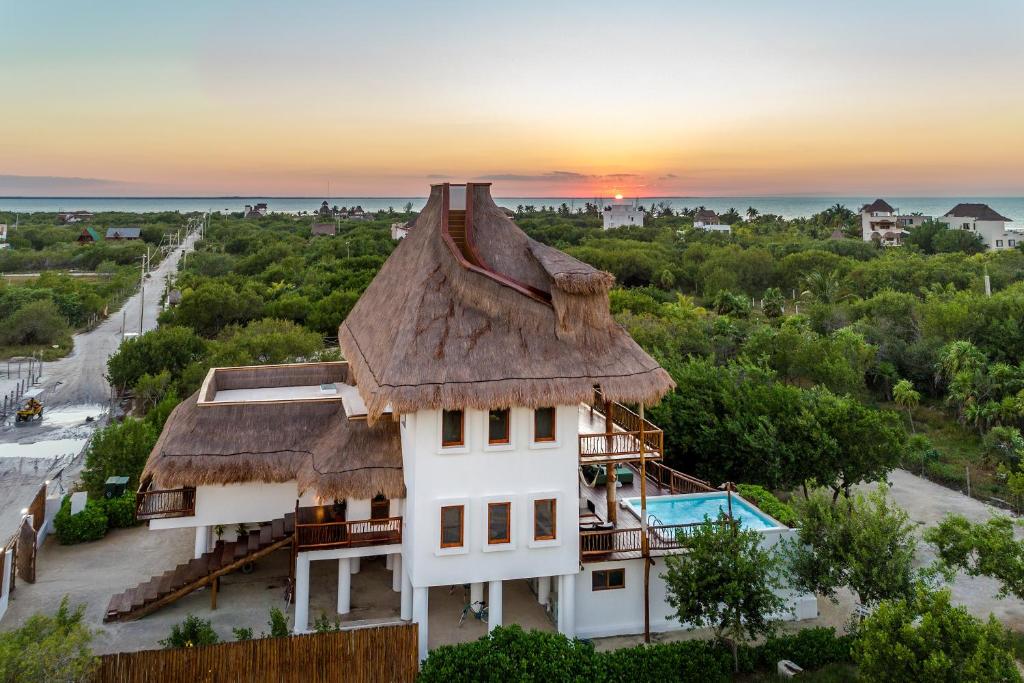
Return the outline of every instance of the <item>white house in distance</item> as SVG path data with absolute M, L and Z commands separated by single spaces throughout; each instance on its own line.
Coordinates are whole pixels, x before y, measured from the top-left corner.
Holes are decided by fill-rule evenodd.
M 392 590 L 401 594 L 397 618 L 417 622 L 421 659 L 428 653 L 431 601 L 445 599 L 451 586 L 469 585 L 469 604 L 489 608 L 488 628 L 503 624 L 508 595 L 566 635 L 591 637 L 655 632 L 682 628 L 670 613 L 659 557 L 679 551 L 679 537 L 716 510 L 727 510 L 761 532 L 768 547 L 794 533 L 742 499 L 663 465 L 663 431 L 644 417 L 644 405 L 658 400 L 675 386 L 670 377 L 611 317 L 607 300 L 613 277 L 528 237 L 492 202 L 489 183 L 435 185 L 413 231 L 398 245 L 338 330 L 343 362 L 211 369 L 201 389 L 173 410 L 145 468 L 136 511 L 153 529 L 195 528 L 194 558 L 111 599 L 106 619 L 137 619 L 200 587 L 211 586 L 215 602 L 218 577 L 279 549 L 292 552 L 295 631 L 309 630 L 310 564 L 330 562 L 337 567 L 337 613 L 344 616 L 352 609 L 352 576 L 364 558 L 386 556 Z M 815 596 L 786 592 L 785 619 L 817 616 Z M 214 541 L 212 527 L 230 525 L 225 537 Z
M 952 229 L 958 229 L 969 230 L 978 235 L 989 249 L 996 250 L 1014 248 L 1021 244 L 1024 239 L 1024 232 L 1006 226 L 1011 220 L 995 211 L 985 203 L 959 203 L 946 214 L 938 219 L 946 224 Z
M 413 229 L 416 219 L 414 218 L 408 221 L 392 223 L 390 228 L 391 232 L 391 240 L 398 241 L 408 236 L 409 232 Z
M 631 203 L 627 203 L 621 194 L 617 194 L 614 199 L 613 203 L 604 207 L 602 212 L 603 222 L 603 228 L 607 229 L 625 226 L 638 226 L 642 227 L 644 224 L 644 211 L 637 206 L 635 201 Z
M 722 224 L 720 218 L 715 211 L 708 209 L 701 209 L 694 215 L 694 228 L 714 232 L 721 232 L 727 234 L 731 234 L 731 226 Z

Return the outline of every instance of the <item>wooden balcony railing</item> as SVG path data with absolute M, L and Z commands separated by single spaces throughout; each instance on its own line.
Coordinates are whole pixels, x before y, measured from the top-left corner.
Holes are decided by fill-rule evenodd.
M 580 552 L 583 559 L 596 559 L 614 554 L 627 553 L 637 554 L 642 552 L 642 529 L 638 527 L 631 528 L 598 530 L 580 530 Z M 669 525 L 657 524 L 648 526 L 648 547 L 651 552 L 663 552 L 680 548 L 684 537 L 693 533 L 694 529 L 700 526 L 703 522 Z
M 626 462 L 639 459 L 641 440 L 641 423 L 643 427 L 643 442 L 645 457 L 660 458 L 663 453 L 664 436 L 662 431 L 655 425 L 619 403 L 606 403 L 600 391 L 596 389 L 593 401 L 585 405 L 590 409 L 592 421 L 599 421 L 609 416 L 613 425 L 612 431 L 579 435 L 580 464 L 602 464 L 612 462 Z
M 646 471 L 649 477 L 661 487 L 669 490 L 671 494 L 683 494 L 713 492 L 717 490 L 708 482 L 677 471 L 659 462 L 652 462 L 647 465 Z
M 297 550 L 324 549 L 397 544 L 402 542 L 402 517 L 393 517 L 369 520 L 310 522 L 300 522 L 297 514 L 295 528 Z
M 195 512 L 196 491 L 193 487 L 167 490 L 143 490 L 138 492 L 136 496 L 136 518 L 141 521 L 155 519 L 193 516 Z

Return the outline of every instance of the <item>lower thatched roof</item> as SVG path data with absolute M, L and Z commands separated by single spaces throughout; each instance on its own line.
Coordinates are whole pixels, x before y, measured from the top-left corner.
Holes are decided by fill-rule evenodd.
M 197 405 L 197 392 L 180 404 L 171 414 L 144 470 L 143 478 L 152 477 L 154 488 L 257 482 L 278 483 L 296 480 L 300 493 L 309 490 L 326 499 L 369 498 L 381 493 L 390 498 L 405 497 L 400 437 L 397 422 L 382 419 L 371 427 L 366 421 L 348 421 L 341 401 L 226 404 Z

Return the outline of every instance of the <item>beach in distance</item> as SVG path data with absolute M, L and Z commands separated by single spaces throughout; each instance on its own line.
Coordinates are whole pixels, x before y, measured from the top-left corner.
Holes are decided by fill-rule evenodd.
M 197 211 L 228 212 L 242 212 L 246 204 L 267 203 L 271 212 L 311 212 L 318 208 L 324 197 L 0 197 L 0 211 L 27 212 L 86 210 L 93 211 L 118 211 L 142 213 L 168 211 L 193 212 Z M 733 207 L 742 214 L 752 206 L 761 213 L 777 214 L 787 219 L 810 216 L 838 203 L 856 211 L 863 205 L 874 200 L 876 196 L 814 196 L 638 197 L 637 201 L 647 206 L 667 202 L 674 211 L 701 206 L 722 213 Z M 1024 221 L 1024 197 L 982 197 L 960 196 L 936 197 L 895 197 L 879 194 L 902 213 L 920 213 L 940 217 L 961 201 L 984 203 L 1016 222 Z M 377 211 L 392 208 L 399 212 L 408 202 L 418 211 L 426 201 L 426 197 L 327 197 L 330 206 L 346 207 L 361 206 L 364 210 Z M 550 197 L 498 197 L 494 198 L 498 205 L 514 210 L 519 206 L 559 206 L 564 203 L 574 210 L 583 207 L 587 202 L 610 203 L 612 198 Z

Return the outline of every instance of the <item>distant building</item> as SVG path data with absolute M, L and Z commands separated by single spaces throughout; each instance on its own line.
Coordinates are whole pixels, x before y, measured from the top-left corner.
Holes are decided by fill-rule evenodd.
M 701 209 L 695 214 L 694 221 L 694 227 L 705 231 L 720 232 L 727 234 L 731 234 L 731 225 L 722 224 L 719 216 L 713 210 L 707 209 Z
M 603 228 L 607 229 L 625 226 L 643 226 L 645 216 L 643 210 L 634 204 L 629 204 L 625 203 L 621 195 L 617 195 L 613 203 L 604 207 L 602 214 L 603 218 Z
M 8 227 L 6 223 L 0 223 L 0 242 L 6 242 L 7 238 Z
M 322 203 L 317 213 L 322 217 L 333 217 L 334 212 L 331 208 L 326 200 L 322 202 Z
M 81 232 L 77 240 L 80 243 L 91 243 L 100 241 L 101 237 L 95 229 L 91 227 L 84 227 Z
M 314 223 L 312 227 L 311 234 L 313 236 L 336 236 L 337 232 L 337 226 L 333 223 Z
M 405 238 L 409 233 L 415 223 L 415 219 L 403 222 L 396 222 L 391 224 L 391 238 L 396 241 Z
M 92 219 L 94 215 L 92 212 L 81 210 L 80 211 L 60 212 L 57 215 L 57 223 L 68 224 L 80 222 Z
M 106 232 L 105 239 L 110 240 L 136 240 L 141 238 L 141 228 L 135 227 L 121 227 L 119 228 L 108 228 Z
M 1021 244 L 1024 239 L 1024 232 L 1013 228 L 1007 228 L 1006 224 L 1013 221 L 994 210 L 986 204 L 980 203 L 960 203 L 939 219 L 953 229 L 969 230 L 980 237 L 987 247 L 994 250 L 1014 248 Z
M 268 207 L 266 203 L 258 203 L 254 205 L 245 205 L 244 218 L 259 218 L 267 215 L 268 211 Z
M 862 239 L 866 242 L 875 242 L 885 246 L 900 246 L 911 228 L 919 226 L 933 217 L 917 214 L 899 214 L 897 209 L 884 200 L 880 198 L 860 208 L 862 227 Z

